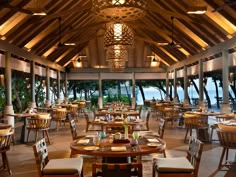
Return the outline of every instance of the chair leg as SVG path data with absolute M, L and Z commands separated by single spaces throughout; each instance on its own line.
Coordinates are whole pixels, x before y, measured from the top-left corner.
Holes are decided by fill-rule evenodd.
M 28 142 L 30 131 L 30 129 L 28 129 L 27 140 L 27 144 Z
M 51 144 L 48 131 L 46 129 L 45 131 L 48 141 L 48 143 Z
M 186 131 L 185 135 L 184 142 L 186 142 L 188 133 L 189 132 L 189 128 L 187 128 Z
M 166 153 L 164 149 L 163 154 L 163 155 L 166 159 Z
M 8 159 L 6 152 L 2 152 L 2 159 L 4 167 L 5 169 L 6 167 L 8 172 L 11 176 L 12 172 L 13 171 L 11 171 Z
M 219 171 L 220 170 L 222 166 L 222 162 L 225 154 L 226 148 L 223 148 L 222 152 L 218 166 Z
M 38 140 L 38 130 L 36 130 L 35 133 L 35 142 L 39 141 Z
M 156 177 L 155 162 L 153 162 L 152 173 L 152 177 Z

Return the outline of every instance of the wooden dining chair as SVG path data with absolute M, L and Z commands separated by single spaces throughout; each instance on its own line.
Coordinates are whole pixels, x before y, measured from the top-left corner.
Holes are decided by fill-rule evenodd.
M 140 162 L 132 162 L 130 163 L 93 163 L 92 166 L 92 177 L 142 177 L 142 163 Z
M 39 132 L 42 132 L 43 138 L 45 138 L 45 133 L 49 144 L 51 144 L 49 134 L 50 125 L 51 119 L 50 114 L 46 113 L 45 114 L 41 113 L 42 114 L 39 114 L 33 118 L 27 118 L 28 125 L 26 127 L 28 131 L 27 136 L 27 142 L 28 144 L 30 132 L 33 131 L 35 132 L 35 142 L 39 141 L 38 140 Z
M 229 120 L 234 118 L 234 113 L 229 113 L 231 114 L 222 115 L 224 116 L 220 115 L 216 116 L 216 122 L 214 123 L 210 126 L 211 130 L 210 137 L 210 142 L 214 141 L 218 141 L 218 139 L 213 139 L 214 129 L 215 131 L 218 127 L 218 123 Z
M 64 129 L 66 129 L 66 124 L 65 126 L 67 112 L 66 108 L 59 108 L 55 110 L 53 110 L 53 114 L 52 118 L 56 123 L 56 129 L 59 130 L 57 129 L 62 128 L 62 122 L 64 125 Z
M 79 138 L 77 134 L 77 130 L 75 121 L 76 120 L 72 119 L 70 121 L 70 127 L 73 141 L 74 140 L 75 140 Z
M 158 138 L 159 138 L 163 139 L 164 137 L 165 128 L 166 120 L 162 118 L 160 118 L 158 123 L 158 127 L 157 134 Z M 160 151 L 156 154 L 163 154 L 163 157 L 166 157 L 166 152 L 164 147 L 161 151 L 161 148 Z M 156 158 L 154 153 L 153 156 L 154 154 L 153 158 L 155 159 Z
M 83 177 L 83 158 L 79 157 L 73 158 L 50 159 L 48 157 L 48 152 L 46 143 L 44 138 L 37 142 L 33 145 L 33 149 L 37 167 L 39 177 L 67 177 L 72 176 L 79 177 Z
M 197 177 L 203 148 L 203 143 L 199 140 L 195 138 L 191 137 L 189 141 L 189 145 L 186 157 L 182 157 L 164 158 L 156 158 L 153 163 L 153 177 L 156 177 L 156 173 L 158 177 Z
M 236 149 L 236 126 L 232 127 L 234 128 L 230 130 L 224 129 L 217 129 L 217 133 L 219 140 L 221 146 L 223 147 L 219 163 L 218 167 L 219 171 L 222 167 L 232 167 L 232 166 L 236 167 L 236 164 L 233 163 L 228 160 L 229 152 L 230 149 Z M 223 162 L 224 156 L 225 158 L 224 164 Z
M 7 155 L 7 151 L 11 150 L 10 149 L 10 145 L 14 131 L 11 129 L 7 129 L 5 130 L 1 130 L 0 133 L 0 152 L 2 156 L 3 168 L 5 171 L 6 169 L 11 176 L 12 172 L 13 171 L 11 171 Z
M 91 131 L 102 131 L 102 129 L 104 127 L 100 126 L 102 128 L 99 129 L 100 128 L 96 129 L 98 128 L 94 129 L 90 129 L 91 126 L 98 126 L 100 125 L 95 125 L 92 120 L 91 122 L 87 113 L 84 113 L 84 115 L 86 122 L 86 129 L 85 130 L 86 132 Z
M 77 104 L 73 104 L 69 106 L 69 111 L 68 111 L 71 116 L 71 118 L 75 119 L 78 123 L 79 119 L 78 121 L 79 116 L 78 111 L 79 109 Z
M 202 117 L 198 115 L 194 114 L 185 113 L 183 117 L 184 117 L 184 122 L 186 130 L 184 141 L 185 142 L 187 142 L 187 137 L 189 133 L 191 137 L 192 135 L 193 130 L 197 131 L 196 132 L 196 138 L 199 139 L 200 139 L 206 142 L 209 142 L 208 128 L 208 122 L 207 117 L 204 116 Z M 202 134 L 200 133 L 201 131 L 202 133 Z
M 149 131 L 149 122 L 151 114 L 151 113 L 149 110 L 146 115 L 145 120 L 144 122 L 140 122 L 140 125 L 135 126 L 134 130 L 137 131 Z

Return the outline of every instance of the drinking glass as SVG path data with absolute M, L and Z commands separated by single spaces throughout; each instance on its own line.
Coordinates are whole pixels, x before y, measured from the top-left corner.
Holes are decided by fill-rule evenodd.
M 95 136 L 93 139 L 93 143 L 95 146 L 99 146 L 100 142 L 100 137 L 99 136 Z

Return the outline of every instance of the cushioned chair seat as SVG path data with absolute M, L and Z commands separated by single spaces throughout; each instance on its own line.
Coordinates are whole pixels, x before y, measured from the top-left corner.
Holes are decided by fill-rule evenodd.
M 188 172 L 190 173 L 194 171 L 194 168 L 186 157 L 178 157 L 176 158 L 160 158 L 156 159 L 156 165 L 157 171 L 161 172 L 174 172 L 181 173 L 179 172 L 188 173 Z
M 46 175 L 53 175 L 57 174 L 60 175 L 73 174 L 77 174 L 75 173 L 81 174 L 82 170 L 83 160 L 82 158 L 66 158 L 62 159 L 51 159 L 44 168 L 43 170 L 43 174 Z

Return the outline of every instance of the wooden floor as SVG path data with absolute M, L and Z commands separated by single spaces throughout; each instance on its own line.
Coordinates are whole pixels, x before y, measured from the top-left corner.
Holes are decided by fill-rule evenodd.
M 8 153 L 8 156 L 13 174 L 11 176 L 14 177 L 36 177 L 38 176 L 33 154 L 32 146 L 33 142 L 28 144 L 20 144 L 12 145 L 11 149 Z M 232 170 L 225 169 L 218 171 L 217 167 L 221 153 L 222 148 L 219 145 L 217 141 L 212 144 L 205 144 L 199 171 L 199 177 L 231 177 L 236 176 L 236 169 L 230 169 Z M 169 122 L 167 126 L 165 132 L 164 139 L 167 143 L 167 157 L 176 156 L 185 156 L 186 152 L 187 146 L 183 141 L 185 129 L 181 127 L 177 127 L 177 122 L 173 127 Z M 50 131 L 50 135 L 52 144 L 48 146 L 49 153 L 50 158 L 68 157 L 70 153 L 70 149 L 69 146 L 72 139 L 68 123 L 67 125 L 68 129 L 64 130 L 55 131 L 55 130 Z M 143 177 L 151 177 L 151 172 L 152 156 L 145 156 L 143 159 L 144 168 Z M 94 160 L 90 157 L 85 157 L 85 161 L 84 165 L 85 169 L 85 177 L 91 177 L 91 162 Z M 150 120 L 150 127 L 152 131 L 156 131 L 156 128 L 158 124 L 157 118 L 154 114 Z M 85 120 L 81 118 L 78 128 L 80 132 L 84 132 L 85 126 Z M 235 150 L 230 152 L 230 159 L 234 160 L 236 151 Z M 9 176 L 6 172 L 0 171 L 0 177 Z M 158 155 L 153 154 L 154 157 Z

